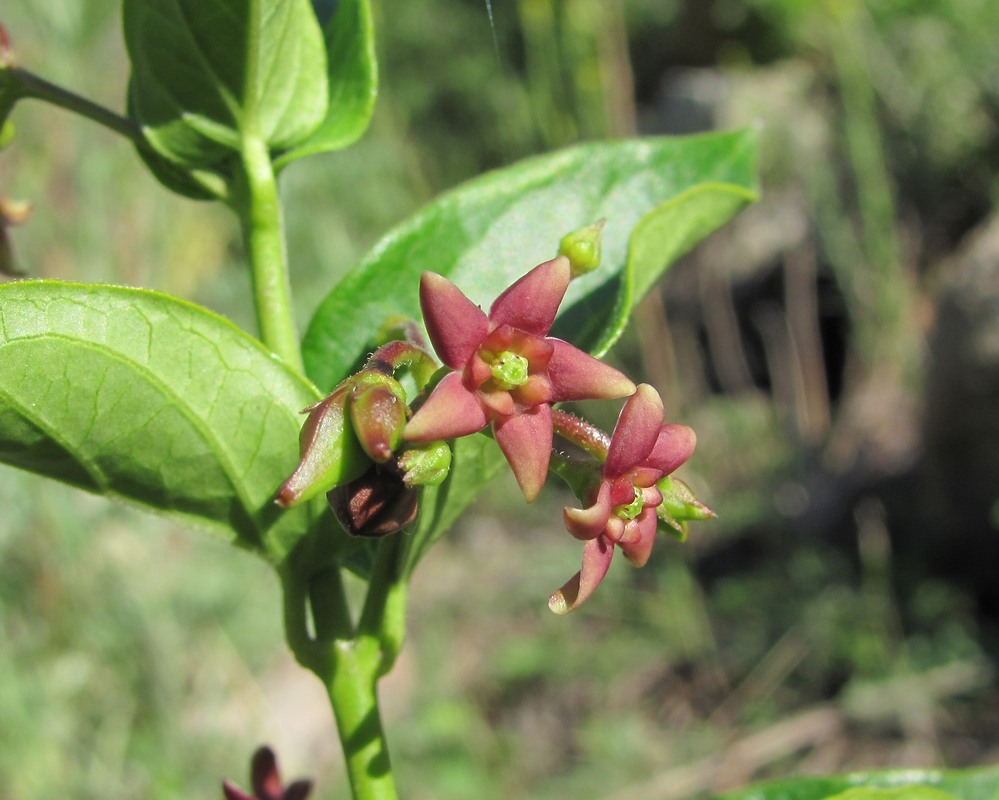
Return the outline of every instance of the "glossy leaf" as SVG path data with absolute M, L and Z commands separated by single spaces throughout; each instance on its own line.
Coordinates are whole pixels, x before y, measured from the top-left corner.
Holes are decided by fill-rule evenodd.
M 298 462 L 299 410 L 319 399 L 316 390 L 230 322 L 202 308 L 152 291 L 40 281 L 0 285 L 0 461 L 97 493 L 129 501 L 202 525 L 278 561 L 319 518 L 325 502 L 283 512 L 272 503 L 277 489 Z
M 167 160 L 189 167 L 214 167 L 238 150 L 247 135 L 264 140 L 273 151 L 286 150 L 306 140 L 326 116 L 328 98 L 326 53 L 321 30 L 310 0 L 125 0 L 123 17 L 126 44 L 132 66 L 129 105 L 150 146 Z
M 723 795 L 719 800 L 824 800 L 835 797 L 839 800 L 946 800 L 950 797 L 959 800 L 995 800 L 999 795 L 999 768 L 991 767 L 984 769 L 960 770 L 913 769 L 861 772 L 837 776 L 806 777 L 785 779 L 757 785 Z
M 620 332 L 632 306 L 681 253 L 753 199 L 755 136 L 751 131 L 680 138 L 647 139 L 584 145 L 541 157 L 485 175 L 446 194 L 385 237 L 366 258 L 335 287 L 319 307 L 306 334 L 303 350 L 308 372 L 321 388 L 331 388 L 366 353 L 379 327 L 392 315 L 419 319 L 419 275 L 428 269 L 446 276 L 479 305 L 487 307 L 499 292 L 530 268 L 554 255 L 564 234 L 604 217 L 603 267 L 572 283 L 553 333 L 581 345 L 606 347 Z
M 311 154 L 342 149 L 357 140 L 367 128 L 373 112 L 377 90 L 377 72 L 374 33 L 370 0 L 340 0 L 334 15 L 324 26 L 328 66 L 328 103 L 326 117 L 308 139 L 277 158 L 275 164 L 278 170 L 295 159 Z

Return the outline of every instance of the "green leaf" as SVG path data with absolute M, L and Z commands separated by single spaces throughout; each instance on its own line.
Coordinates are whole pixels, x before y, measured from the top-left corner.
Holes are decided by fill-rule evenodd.
M 258 342 L 225 319 L 196 306 L 152 291 L 40 281 L 0 285 L 0 461 L 88 490 L 128 501 L 204 526 L 280 562 L 299 538 L 317 523 L 325 502 L 283 512 L 272 503 L 277 489 L 298 462 L 299 410 L 319 399 L 316 389 L 273 357 Z
M 485 307 L 508 285 L 538 263 L 553 257 L 564 234 L 604 217 L 603 266 L 571 284 L 555 334 L 581 345 L 606 347 L 619 333 L 633 305 L 679 255 L 755 197 L 755 135 L 752 131 L 679 138 L 645 139 L 584 145 L 543 156 L 485 175 L 444 195 L 385 237 L 371 253 L 332 290 L 318 308 L 304 339 L 303 352 L 308 373 L 320 387 L 331 387 L 356 365 L 387 318 L 398 315 L 419 319 L 418 285 L 421 272 L 432 270 L 451 279 L 474 301 Z
M 999 796 L 999 767 L 991 767 L 984 769 L 960 770 L 925 770 L 913 769 L 861 772 L 838 776 L 807 777 L 786 779 L 765 783 L 722 795 L 720 800 L 824 800 L 835 797 L 839 800 L 963 800 L 997 800 Z
M 856 787 L 832 796 L 836 800 L 956 800 L 955 796 L 931 786 L 921 785 L 904 785 L 890 788 L 874 787 Z
M 239 151 L 245 136 L 263 139 L 273 151 L 287 150 L 306 140 L 326 116 L 328 98 L 326 54 L 321 30 L 309 0 L 124 0 L 124 37 L 132 65 L 129 106 L 151 147 L 166 159 L 187 167 L 214 167 Z
M 332 151 L 347 147 L 359 138 L 367 128 L 373 112 L 377 91 L 377 67 L 371 6 L 369 0 L 341 0 L 333 17 L 324 27 L 327 53 L 329 94 L 326 117 L 309 138 L 275 160 L 275 166 L 278 170 L 293 160 L 315 153 Z

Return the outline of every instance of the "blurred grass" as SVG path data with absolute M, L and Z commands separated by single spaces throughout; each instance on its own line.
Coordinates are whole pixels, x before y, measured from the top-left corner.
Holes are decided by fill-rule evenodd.
M 413 582 L 410 643 L 384 691 L 394 758 L 406 796 L 416 799 L 687 797 L 777 774 L 919 763 L 961 765 L 999 755 L 999 701 L 988 663 L 997 645 L 969 587 L 929 577 L 904 596 L 897 592 L 899 566 L 881 500 L 840 494 L 821 463 L 833 434 L 808 424 L 751 347 L 760 333 L 721 336 L 706 315 L 722 286 L 739 314 L 773 258 L 763 246 L 774 227 L 787 236 L 800 216 L 819 279 L 842 287 L 821 311 L 847 331 L 846 349 L 878 336 L 880 312 L 861 319 L 845 271 L 873 258 L 901 281 L 932 270 L 994 203 L 998 75 L 989 32 L 999 27 L 999 11 L 981 0 L 896 2 L 872 6 L 851 46 L 854 89 L 874 105 L 849 118 L 828 19 L 838 5 L 771 0 L 525 0 L 495 4 L 498 54 L 481 0 L 435 0 L 419 4 L 379 2 L 383 88 L 372 129 L 357 147 L 291 168 L 283 179 L 298 315 L 303 324 L 321 295 L 386 229 L 442 189 L 486 169 L 577 138 L 765 120 L 763 172 L 771 205 L 728 244 L 715 239 L 667 279 L 663 321 L 654 311 L 617 356 L 659 380 L 673 414 L 697 428 L 701 445 L 685 476 L 720 515 L 683 546 L 663 540 L 644 571 L 616 564 L 597 597 L 567 621 L 547 614 L 546 595 L 578 568 L 579 550 L 560 528 L 560 505 L 571 500 L 556 490 L 522 512 L 510 481 L 502 482 L 432 551 Z M 332 724 L 321 690 L 283 653 L 276 583 L 263 565 L 195 532 L 5 469 L 0 482 L 0 783 L 9 797 L 212 797 L 222 776 L 244 781 L 248 756 L 261 740 L 276 744 L 286 775 L 315 774 L 323 797 L 343 797 Z M 174 198 L 159 187 L 115 136 L 33 103 L 16 110 L 17 139 L 0 157 L 0 191 L 36 204 L 32 219 L 12 235 L 21 266 L 32 276 L 141 284 L 193 298 L 252 328 L 235 226 L 224 209 Z M 8 0 L 1 11 L 22 64 L 116 109 L 127 79 L 114 1 Z M 849 390 L 826 339 L 821 365 L 830 381 L 820 398 L 835 419 Z M 799 516 L 817 498 L 811 475 L 829 483 L 829 537 Z M 863 212 L 864 163 L 872 163 L 892 206 Z M 725 370 L 708 354 L 711 336 L 745 350 L 746 368 Z M 885 225 L 900 243 L 889 259 L 876 253 Z M 846 135 L 861 137 L 851 161 Z

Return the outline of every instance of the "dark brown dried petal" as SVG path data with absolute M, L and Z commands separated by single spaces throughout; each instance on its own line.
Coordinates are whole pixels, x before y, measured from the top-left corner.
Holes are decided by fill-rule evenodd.
M 418 512 L 418 491 L 405 486 L 400 476 L 389 468 L 382 468 L 376 465 L 359 478 L 329 492 L 327 498 L 335 516 L 347 532 L 357 536 L 380 537 L 395 533 L 415 520 Z

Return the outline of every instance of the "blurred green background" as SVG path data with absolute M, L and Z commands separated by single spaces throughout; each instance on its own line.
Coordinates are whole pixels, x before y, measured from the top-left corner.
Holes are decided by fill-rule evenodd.
M 999 693 L 995 671 L 999 606 L 999 59 L 995 52 L 999 5 L 983 0 L 494 0 L 494 30 L 484 0 L 377 1 L 382 87 L 373 127 L 356 147 L 289 168 L 284 183 L 298 313 L 303 325 L 326 288 L 392 225 L 448 186 L 521 157 L 585 139 L 760 125 L 763 200 L 683 260 L 642 307 L 615 357 L 663 392 L 670 416 L 697 429 L 700 449 L 682 475 L 720 515 L 681 545 L 663 540 L 645 570 L 616 566 L 596 597 L 568 620 L 549 615 L 544 600 L 578 565 L 579 549 L 561 528 L 562 491 L 552 489 L 533 507 L 522 507 L 509 480 L 500 482 L 429 555 L 413 581 L 410 643 L 383 690 L 393 755 L 405 796 L 413 800 L 697 797 L 768 776 L 895 765 L 963 766 L 999 760 Z M 221 776 L 244 782 L 249 753 L 263 740 L 276 745 L 286 775 L 315 775 L 321 797 L 345 797 L 332 721 L 321 688 L 283 653 L 276 581 L 262 563 L 195 532 L 5 468 L 0 475 L 0 785 L 6 798 L 218 798 Z M 175 198 L 157 186 L 122 140 L 83 121 L 28 101 L 16 110 L 17 138 L 0 156 L 0 194 L 34 204 L 32 219 L 11 232 L 20 268 L 29 276 L 144 285 L 183 295 L 251 325 L 237 229 L 225 209 Z M 127 72 L 114 0 L 4 0 L 1 13 L 21 65 L 111 107 L 122 108 Z

